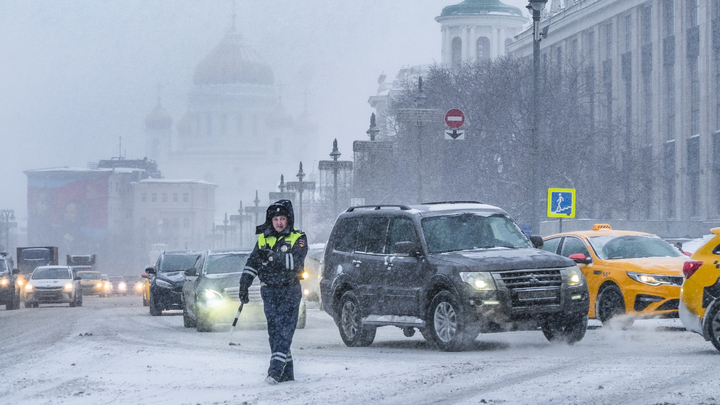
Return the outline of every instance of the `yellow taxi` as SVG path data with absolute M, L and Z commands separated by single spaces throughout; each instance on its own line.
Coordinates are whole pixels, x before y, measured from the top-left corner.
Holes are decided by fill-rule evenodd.
M 600 320 L 604 325 L 614 318 L 622 328 L 629 327 L 637 318 L 654 318 L 677 317 L 680 291 L 683 280 L 682 268 L 687 257 L 676 248 L 657 236 L 652 234 L 642 232 L 614 230 L 608 224 L 595 224 L 592 230 L 570 232 L 553 235 L 544 238 L 544 249 L 572 259 L 580 266 L 587 281 L 590 295 L 589 317 Z
M 680 295 L 680 303 L 679 312 L 681 320 L 687 329 L 700 334 L 707 340 L 711 341 L 715 348 L 720 350 L 720 227 L 711 229 L 714 236 L 695 252 L 688 261 L 684 263 L 683 270 L 685 280 Z
M 106 284 L 102 278 L 102 274 L 96 271 L 77 271 L 76 274 L 81 280 L 81 286 L 83 295 L 95 295 L 102 296 L 106 294 Z

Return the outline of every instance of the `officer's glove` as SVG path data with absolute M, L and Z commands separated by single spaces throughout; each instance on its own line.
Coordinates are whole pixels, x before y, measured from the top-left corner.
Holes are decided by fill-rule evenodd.
M 239 291 L 239 298 L 242 303 L 245 304 L 249 303 L 249 296 L 248 289 L 246 288 L 240 288 Z

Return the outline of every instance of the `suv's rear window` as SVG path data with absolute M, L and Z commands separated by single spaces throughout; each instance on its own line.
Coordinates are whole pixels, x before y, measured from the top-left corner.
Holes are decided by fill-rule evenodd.
M 340 220 L 336 228 L 335 235 L 335 240 L 333 248 L 338 251 L 349 252 L 354 251 L 356 239 L 358 234 L 359 218 L 348 218 Z
M 503 215 L 497 214 L 486 216 L 476 213 L 464 213 L 461 214 L 431 217 L 422 219 L 421 224 L 430 253 L 439 253 L 453 251 L 476 249 L 483 249 L 499 247 L 510 248 L 525 248 L 529 247 L 528 239 L 511 219 Z

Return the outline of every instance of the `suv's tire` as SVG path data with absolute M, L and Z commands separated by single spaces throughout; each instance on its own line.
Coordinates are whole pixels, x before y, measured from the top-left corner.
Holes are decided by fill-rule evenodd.
M 156 298 L 151 295 L 153 294 L 150 295 L 149 304 L 149 309 L 150 315 L 154 316 L 158 316 L 162 315 L 162 309 L 158 307 L 156 302 Z
M 596 305 L 596 318 L 603 323 L 604 326 L 608 324 L 615 317 L 621 316 L 624 318 L 620 322 L 620 326 L 623 330 L 629 328 L 633 322 L 633 318 L 625 317 L 626 311 L 625 302 L 620 288 L 615 285 L 609 285 L 602 290 L 598 295 Z M 618 318 L 615 319 L 617 322 Z
M 362 324 L 362 314 L 360 304 L 356 294 L 352 291 L 347 291 L 341 296 L 340 305 L 339 323 L 338 328 L 343 342 L 349 347 L 362 347 L 371 345 L 375 338 L 376 330 L 376 326 L 366 326 Z
M 435 296 L 432 301 L 429 310 L 429 316 L 427 328 L 427 332 L 430 336 L 433 342 L 440 350 L 447 351 L 460 351 L 465 349 L 472 344 L 479 333 L 470 331 L 464 323 L 461 309 L 455 297 L 449 291 L 442 291 Z
M 711 342 L 717 350 L 720 350 L 720 306 L 717 302 L 716 304 L 712 306 L 705 316 L 705 322 L 710 322 L 707 326 L 707 337 Z
M 195 320 L 191 319 L 187 311 L 187 308 L 183 307 L 183 323 L 185 328 L 192 328 L 197 326 Z
M 583 339 L 587 329 L 588 319 L 587 315 L 574 315 L 572 316 L 559 316 L 550 319 L 542 328 L 543 333 L 547 340 L 551 342 L 562 342 L 571 345 Z

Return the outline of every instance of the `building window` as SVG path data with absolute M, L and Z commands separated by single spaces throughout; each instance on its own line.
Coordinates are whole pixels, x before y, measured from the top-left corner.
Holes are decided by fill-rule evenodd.
M 462 41 L 459 37 L 455 37 L 452 41 L 451 48 L 451 68 L 456 69 L 460 67 L 462 60 Z
M 712 184 L 716 185 L 720 183 L 720 132 L 713 133 L 712 150 L 712 155 L 713 159 L 712 168 Z M 715 217 L 720 217 L 720 187 L 715 186 L 709 188 L 713 196 L 713 203 L 709 205 L 714 212 L 709 213 L 715 215 Z
M 690 80 L 690 125 L 691 135 L 695 135 L 700 133 L 700 88 L 698 68 L 698 58 L 695 57 L 688 60 L 688 64 Z
M 238 114 L 236 117 L 236 132 L 238 136 L 242 136 L 243 134 L 243 118 L 242 114 Z
M 151 202 L 153 203 L 157 203 L 157 193 L 152 193 L 151 196 Z
M 173 218 L 173 228 L 175 229 L 179 229 L 179 218 Z
M 607 60 L 612 58 L 612 48 L 613 42 L 612 27 L 612 23 L 608 23 L 601 26 L 602 44 L 601 48 L 602 54 L 602 60 Z
M 211 137 L 213 134 L 212 121 L 212 117 L 210 112 L 206 113 L 206 133 L 208 137 Z
M 220 117 L 220 135 L 224 137 L 225 136 L 227 135 L 227 116 L 226 114 L 222 114 Z
M 173 203 L 177 203 L 179 202 L 178 193 L 173 193 L 172 196 L 172 201 Z
M 490 40 L 486 37 L 478 37 L 476 45 L 476 50 L 477 60 L 480 61 L 490 59 Z M 459 40 L 461 38 L 456 38 Z M 454 40 L 453 43 L 454 45 Z
M 644 45 L 648 44 L 652 42 L 652 35 L 651 31 L 652 27 L 652 5 L 641 7 L 640 12 L 640 35 L 641 43 Z
M 167 203 L 168 199 L 167 193 L 162 193 L 162 203 Z
M 699 165 L 700 156 L 699 143 L 700 135 L 694 135 L 687 140 L 687 163 L 688 183 L 689 213 L 691 217 L 698 217 L 700 213 L 700 163 Z
M 699 25 L 699 14 L 698 10 L 699 6 L 699 0 L 686 0 L 687 14 L 687 27 L 694 27 Z
M 188 203 L 189 201 L 189 193 L 183 193 L 183 203 Z
M 629 14 L 624 16 L 623 20 L 624 24 L 624 52 L 628 52 L 632 50 L 632 15 Z
M 147 194 L 145 193 L 141 193 L 141 201 L 142 203 L 146 203 L 147 201 Z
M 664 150 L 664 163 L 663 161 L 664 169 L 663 171 L 665 183 L 664 193 L 665 192 L 664 198 L 666 218 L 675 218 L 675 141 L 669 141 L 665 143 Z
M 188 217 L 184 218 L 183 219 L 183 228 L 185 229 L 189 229 L 190 227 L 190 218 L 186 218 Z
M 662 17 L 663 25 L 662 23 L 664 37 L 668 37 L 674 35 L 674 18 L 675 14 L 674 9 L 675 0 L 663 0 L 662 7 Z
M 666 140 L 671 140 L 675 138 L 675 83 L 674 78 L 675 72 L 674 65 L 666 65 L 664 69 L 665 99 L 666 126 L 665 130 L 666 136 Z

